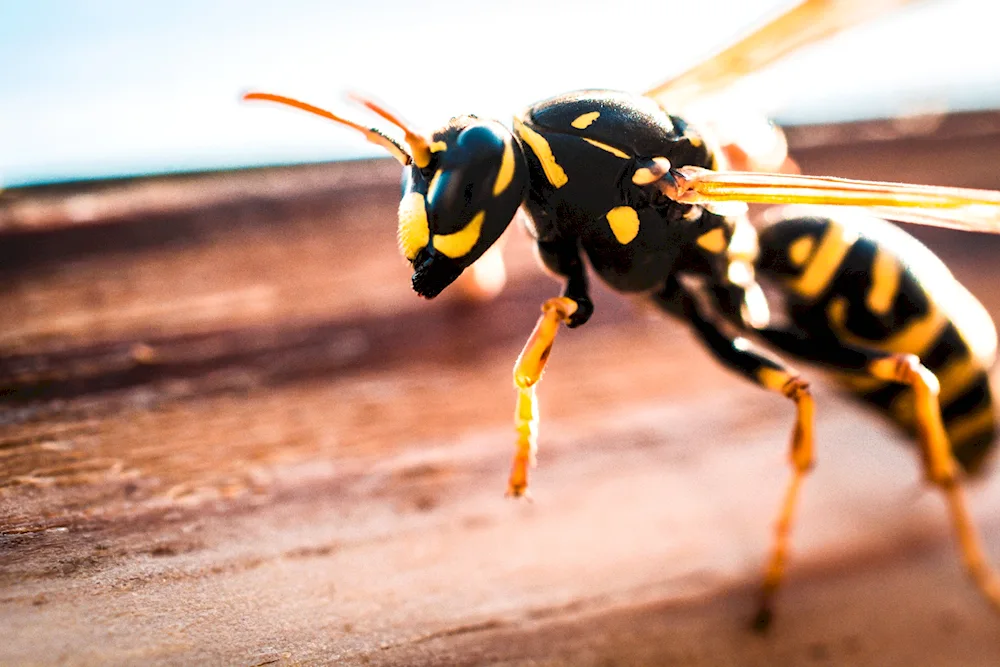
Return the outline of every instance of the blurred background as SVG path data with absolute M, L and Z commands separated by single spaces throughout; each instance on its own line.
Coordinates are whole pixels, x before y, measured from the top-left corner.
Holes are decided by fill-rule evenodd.
M 415 296 L 395 241 L 400 166 L 350 131 L 293 110 L 237 101 L 249 88 L 285 94 L 364 118 L 343 99 L 348 90 L 370 94 L 425 129 L 466 111 L 504 120 L 533 101 L 580 87 L 643 91 L 728 43 L 785 4 L 723 0 L 636 2 L 428 2 L 0 0 L 0 259 L 0 664 L 670 665 L 1000 665 L 997 618 L 962 574 L 938 494 L 925 490 L 911 439 L 826 384 L 814 368 L 819 464 L 805 487 L 774 633 L 763 639 L 746 631 L 785 482 L 792 406 L 721 369 L 681 324 L 649 313 L 595 284 L 595 315 L 585 327 L 561 333 L 539 391 L 543 423 L 533 505 L 503 499 L 513 441 L 511 367 L 545 300 L 560 288 L 538 269 L 524 233 L 507 235 L 508 287 L 491 303 L 472 303 L 450 290 L 429 303 Z M 925 0 L 800 53 L 725 93 L 729 109 L 768 113 L 786 126 L 791 152 L 805 173 L 1000 189 L 1000 62 L 993 7 L 987 0 Z M 913 228 L 996 317 L 998 237 Z M 979 480 L 970 502 L 994 562 L 1000 557 L 1000 478 Z
M 152 2 L 44 0 L 24 2 L 0 2 L 0 178 L 8 187 L 49 181 L 377 156 L 377 149 L 350 133 L 284 110 L 240 104 L 239 94 L 249 89 L 269 90 L 342 110 L 345 91 L 357 90 L 377 97 L 422 127 L 437 127 L 453 115 L 470 112 L 506 120 L 524 105 L 575 88 L 605 88 L 642 91 L 697 61 L 789 3 L 764 0 L 626 1 L 612 5 L 599 1 L 482 3 L 387 0 L 356 3 L 297 0 L 279 4 L 262 0 Z M 801 54 L 733 90 L 733 103 L 759 109 L 783 123 L 817 123 L 991 107 L 1000 104 L 1000 52 L 994 46 L 992 7 L 986 0 L 921 1 Z

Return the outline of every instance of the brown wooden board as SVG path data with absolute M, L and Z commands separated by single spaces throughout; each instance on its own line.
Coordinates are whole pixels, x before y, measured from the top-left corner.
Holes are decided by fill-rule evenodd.
M 6 192 L 0 200 L 1 221 L 0 428 L 0 664 L 501 664 L 588 665 L 1000 664 L 1000 621 L 961 574 L 940 497 L 922 485 L 916 452 L 894 428 L 818 381 L 818 466 L 806 484 L 789 576 L 771 635 L 761 638 L 746 631 L 784 482 L 792 406 L 719 369 L 683 328 L 602 289 L 595 293 L 596 315 L 586 327 L 561 334 L 541 388 L 542 436 L 533 503 L 506 501 L 502 495 L 513 442 L 511 365 L 544 300 L 559 288 L 535 268 L 526 239 L 515 233 L 506 248 L 512 282 L 496 302 L 473 306 L 450 296 L 424 303 L 409 291 L 409 272 L 395 249 L 395 168 L 372 162 Z M 999 188 L 1000 174 L 987 156 L 1000 155 L 1000 135 L 968 132 L 972 115 L 947 142 L 908 132 L 834 141 L 837 129 L 796 130 L 790 138 L 805 172 Z M 920 231 L 995 316 L 1000 313 L 996 237 Z M 972 506 L 992 557 L 1000 562 L 1000 481 L 993 475 L 971 489 Z M 81 197 L 96 214 L 79 219 Z

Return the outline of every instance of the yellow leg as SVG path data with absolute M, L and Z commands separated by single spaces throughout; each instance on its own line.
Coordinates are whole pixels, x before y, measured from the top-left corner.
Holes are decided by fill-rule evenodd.
M 753 628 L 758 631 L 767 630 L 773 615 L 773 598 L 783 578 L 789 550 L 791 529 L 801 486 L 805 476 L 814 465 L 814 440 L 813 435 L 814 403 L 806 382 L 798 377 L 769 369 L 766 376 L 761 377 L 761 383 L 772 390 L 780 387 L 781 392 L 796 403 L 796 420 L 791 439 L 790 459 L 793 466 L 793 476 L 787 489 L 776 525 L 774 543 L 765 574 L 758 611 L 753 620 Z
M 535 386 L 541 378 L 560 324 L 565 323 L 576 310 L 576 302 L 566 297 L 549 298 L 542 306 L 542 314 L 517 360 L 514 369 L 514 383 L 518 393 L 515 415 L 517 442 L 507 489 L 507 496 L 519 497 L 526 494 L 528 483 L 528 469 L 535 464 L 539 416 Z
M 948 504 L 964 566 L 969 576 L 994 608 L 1000 611 L 1000 577 L 986 561 L 977 531 L 968 512 L 957 469 L 942 420 L 938 398 L 939 384 L 935 375 L 914 356 L 899 354 L 876 360 L 869 364 L 869 370 L 876 377 L 909 385 L 913 389 L 915 397 L 915 419 L 928 480 L 941 488 Z

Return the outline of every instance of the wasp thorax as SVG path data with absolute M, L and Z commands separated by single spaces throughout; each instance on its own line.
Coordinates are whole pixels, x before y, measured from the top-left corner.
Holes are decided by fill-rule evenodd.
M 398 241 L 401 252 L 414 266 L 413 286 L 417 293 L 428 298 L 436 296 L 497 241 L 512 219 L 523 200 L 527 183 L 527 167 L 521 147 L 510 131 L 498 122 L 481 120 L 472 116 L 463 116 L 452 120 L 448 125 L 432 134 L 429 144 L 430 158 L 426 165 L 411 164 L 405 169 L 399 213 Z

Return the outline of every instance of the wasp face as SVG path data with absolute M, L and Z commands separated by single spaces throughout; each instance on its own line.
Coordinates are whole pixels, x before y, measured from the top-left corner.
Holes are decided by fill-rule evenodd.
M 415 271 L 412 278 L 413 289 L 422 297 L 433 298 L 449 285 L 499 238 L 510 222 L 523 199 L 527 182 L 527 165 L 519 144 L 505 127 L 494 121 L 483 121 L 471 116 L 455 118 L 431 137 L 429 162 L 423 168 L 412 162 L 404 171 L 403 194 L 399 209 L 398 238 L 401 252 L 411 263 Z

